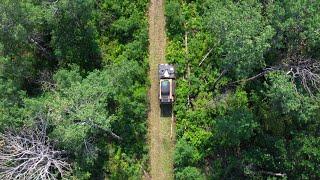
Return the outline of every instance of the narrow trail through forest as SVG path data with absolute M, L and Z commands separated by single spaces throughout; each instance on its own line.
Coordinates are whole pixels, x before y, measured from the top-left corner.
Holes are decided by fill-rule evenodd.
M 160 117 L 160 109 L 158 97 L 158 64 L 162 63 L 166 63 L 165 58 L 166 36 L 165 31 L 164 0 L 151 0 L 149 10 L 149 64 L 150 68 L 149 75 L 151 86 L 149 92 L 149 108 L 150 108 L 148 116 L 149 129 L 150 161 L 151 170 L 150 175 L 152 179 L 160 179 L 162 180 L 173 179 L 173 156 L 175 132 L 174 133 L 175 126 L 173 122 L 172 117 Z

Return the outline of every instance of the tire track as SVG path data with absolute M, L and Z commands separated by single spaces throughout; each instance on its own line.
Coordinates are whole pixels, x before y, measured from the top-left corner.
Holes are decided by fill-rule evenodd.
M 172 117 L 160 117 L 160 109 L 158 97 L 158 91 L 159 87 L 158 80 L 158 64 L 162 63 L 166 63 L 165 58 L 166 37 L 165 30 L 164 0 L 151 0 L 149 10 L 149 65 L 150 69 L 149 71 L 149 75 L 151 86 L 149 90 L 149 107 L 150 109 L 148 114 L 149 134 L 149 146 L 150 164 L 151 170 L 150 175 L 152 179 L 160 179 L 162 180 L 173 179 L 173 156 L 175 131 L 175 124 L 172 124 Z

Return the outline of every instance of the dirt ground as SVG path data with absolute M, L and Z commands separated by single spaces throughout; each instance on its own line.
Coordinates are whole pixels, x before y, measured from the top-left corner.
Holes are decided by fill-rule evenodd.
M 173 179 L 173 158 L 174 142 L 175 134 L 174 130 L 175 125 L 173 122 L 173 116 L 167 117 L 161 117 L 160 114 L 161 110 L 159 105 L 158 94 L 159 85 L 158 82 L 158 64 L 162 63 L 166 63 L 165 58 L 166 37 L 165 30 L 164 4 L 164 0 L 151 0 L 149 10 L 149 63 L 150 67 L 149 76 L 151 85 L 149 92 L 149 106 L 150 110 L 148 115 L 149 131 L 149 139 L 150 153 L 149 151 L 151 170 L 150 175 L 151 179 L 159 179 L 164 180 Z

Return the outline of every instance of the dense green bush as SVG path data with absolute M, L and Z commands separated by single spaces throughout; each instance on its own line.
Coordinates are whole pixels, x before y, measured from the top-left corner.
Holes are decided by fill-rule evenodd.
M 320 58 L 318 48 L 320 43 L 318 30 L 319 18 L 318 14 L 319 8 L 318 2 L 300 1 L 226 1 L 208 0 L 186 1 L 171 0 L 166 2 L 167 27 L 169 38 L 167 50 L 167 60 L 176 65 L 178 74 L 176 95 L 177 100 L 174 106 L 177 120 L 177 143 L 175 155 L 175 179 L 266 179 L 270 178 L 299 179 L 319 179 L 318 167 L 318 155 L 320 151 L 316 144 L 319 136 L 320 110 L 320 102 L 318 90 L 310 84 L 302 82 L 306 80 L 301 76 L 294 76 L 290 71 L 306 62 L 316 65 Z M 319 76 L 319 71 L 310 67 L 311 71 Z M 307 84 L 310 89 L 305 89 Z
M 88 0 L 82 1 L 78 0 L 44 1 L 32 0 L 20 1 L 16 0 L 12 1 L 5 0 L 0 3 L 0 131 L 13 128 L 18 130 L 23 127 L 32 127 L 39 121 L 44 121 L 48 125 L 47 134 L 54 145 L 59 149 L 65 151 L 73 169 L 71 176 L 65 178 L 86 179 L 126 179 L 130 178 L 137 179 L 142 177 L 143 170 L 148 170 L 147 161 L 146 130 L 147 101 L 147 60 L 148 44 L 146 11 L 148 1 L 112 1 L 106 0 L 98 1 Z

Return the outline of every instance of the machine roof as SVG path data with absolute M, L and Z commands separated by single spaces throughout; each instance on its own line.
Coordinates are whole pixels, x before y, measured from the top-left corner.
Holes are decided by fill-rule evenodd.
M 173 65 L 167 64 L 160 64 L 158 65 L 159 71 L 159 78 L 163 78 L 174 79 L 175 77 L 175 69 Z

